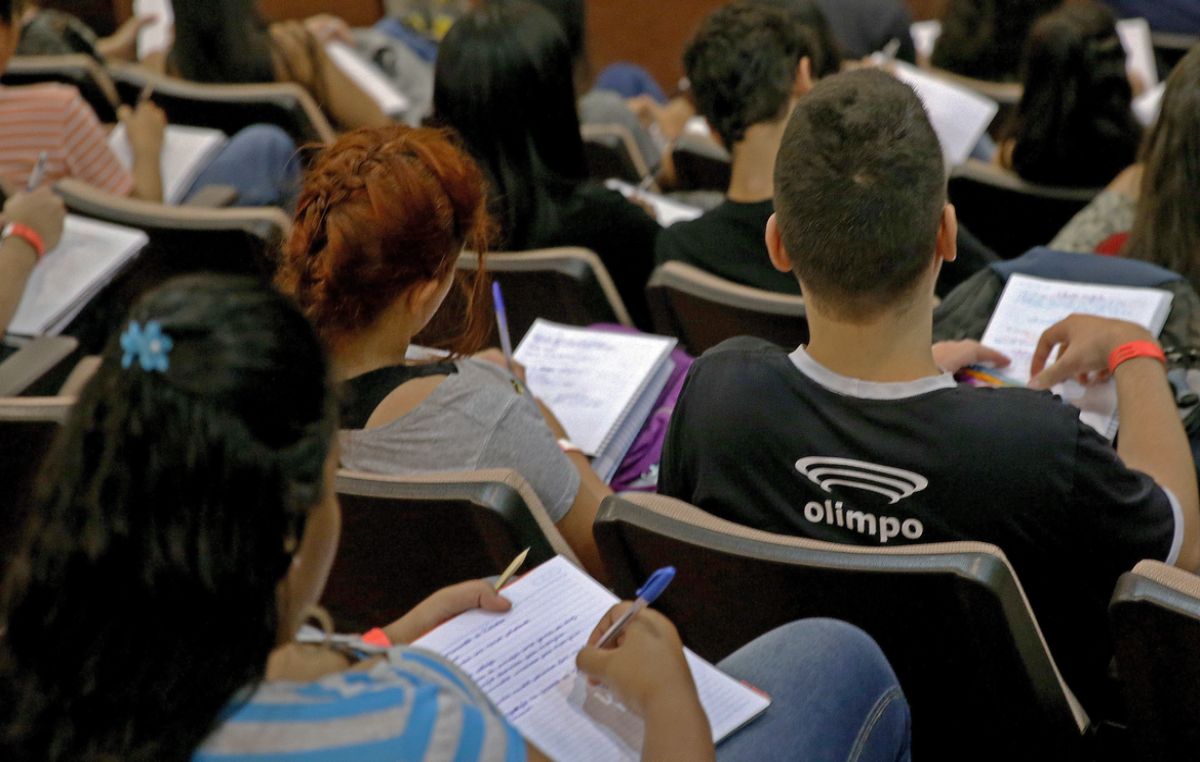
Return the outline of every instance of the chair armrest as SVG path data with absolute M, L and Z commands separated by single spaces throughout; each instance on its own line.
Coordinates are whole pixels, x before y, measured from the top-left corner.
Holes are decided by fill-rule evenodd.
M 0 364 L 0 397 L 8 397 L 19 396 L 70 356 L 78 348 L 78 342 L 73 338 L 61 336 L 46 336 L 35 339 Z
M 239 194 L 236 188 L 230 185 L 206 185 L 190 196 L 182 205 L 188 207 L 219 208 L 232 206 L 239 200 Z

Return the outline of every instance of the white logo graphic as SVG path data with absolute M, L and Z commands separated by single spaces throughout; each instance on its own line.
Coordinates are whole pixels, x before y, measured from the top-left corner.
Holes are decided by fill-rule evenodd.
M 887 497 L 890 504 L 894 504 L 927 488 L 929 483 L 925 477 L 910 471 L 845 458 L 812 456 L 799 459 L 795 465 L 796 469 L 824 491 L 829 492 L 832 487 L 841 486 L 878 493 Z

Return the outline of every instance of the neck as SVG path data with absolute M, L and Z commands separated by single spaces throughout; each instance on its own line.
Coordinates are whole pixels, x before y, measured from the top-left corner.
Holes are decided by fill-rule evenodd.
M 786 119 L 776 122 L 765 122 L 753 125 L 747 131 L 744 139 L 733 147 L 731 180 L 727 193 L 728 200 L 741 203 L 754 203 L 769 200 L 773 197 L 774 173 L 776 159 L 787 123 Z
M 810 300 L 806 300 L 811 339 L 806 348 L 809 355 L 823 366 L 843 376 L 874 382 L 905 382 L 942 374 L 932 357 L 932 298 L 918 298 L 909 303 L 884 312 L 866 322 L 851 323 L 832 319 Z
M 331 353 L 336 379 L 341 382 L 381 368 L 403 364 L 414 332 L 406 325 L 395 325 L 381 318 L 376 325 L 362 332 L 341 340 Z

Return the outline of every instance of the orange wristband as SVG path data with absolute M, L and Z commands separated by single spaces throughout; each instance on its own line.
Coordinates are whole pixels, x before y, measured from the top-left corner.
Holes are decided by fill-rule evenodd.
M 1146 357 L 1156 359 L 1166 367 L 1167 363 L 1165 355 L 1157 343 L 1147 340 L 1136 340 L 1122 345 L 1113 350 L 1108 357 L 1108 367 L 1110 372 L 1115 372 L 1118 366 L 1131 359 Z
M 384 631 L 380 628 L 373 628 L 362 635 L 361 640 L 370 645 L 385 648 L 389 648 L 393 645 Z
M 43 239 L 37 232 L 30 227 L 20 223 L 8 223 L 0 233 L 0 241 L 11 237 L 15 237 L 24 241 L 34 249 L 39 259 L 45 255 L 46 249 Z

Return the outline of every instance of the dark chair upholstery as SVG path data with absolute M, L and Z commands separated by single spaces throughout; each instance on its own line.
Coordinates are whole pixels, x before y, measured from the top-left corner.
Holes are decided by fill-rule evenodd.
M 833 617 L 859 626 L 877 641 L 895 669 L 912 709 L 914 760 L 1079 760 L 1088 719 L 1062 681 L 1011 566 L 997 547 L 981 543 L 951 543 L 877 549 L 820 542 L 752 530 L 716 518 L 685 503 L 658 495 L 627 494 L 605 499 L 595 523 L 596 539 L 619 595 L 628 598 L 652 570 L 670 563 L 678 570 L 673 584 L 654 605 L 677 625 L 685 643 L 705 658 L 716 661 L 752 639 L 787 622 L 809 617 Z
M 0 398 L 0 485 L 3 490 L 0 497 L 0 577 L 15 552 L 30 505 L 30 499 L 38 471 L 54 437 L 67 415 L 74 400 L 66 397 L 19 397 L 15 398 Z
M 725 193 L 728 188 L 731 177 L 731 158 L 726 150 L 710 140 L 701 139 L 686 134 L 677 140 L 672 151 L 672 162 L 674 167 L 676 189 L 684 191 L 714 191 Z
M 614 178 L 638 185 L 649 173 L 633 137 L 623 125 L 601 125 L 590 124 L 582 126 L 581 131 L 584 141 L 585 158 L 590 178 L 603 180 Z

